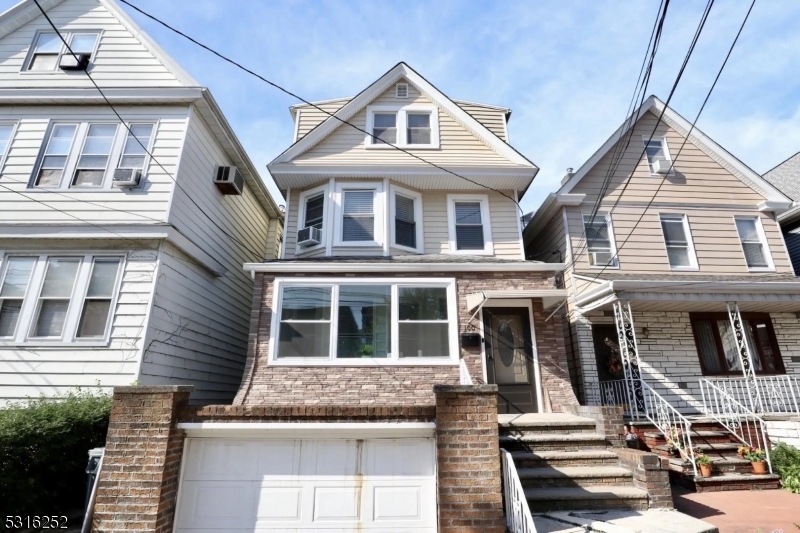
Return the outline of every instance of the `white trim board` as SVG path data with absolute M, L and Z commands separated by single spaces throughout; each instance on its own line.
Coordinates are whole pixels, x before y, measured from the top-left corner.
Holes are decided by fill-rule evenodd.
M 433 437 L 436 426 L 434 422 L 329 422 L 288 422 L 255 422 L 251 423 L 231 422 L 202 422 L 200 423 L 178 423 L 177 428 L 185 431 L 188 437 L 217 438 L 242 438 L 248 436 L 264 438 L 280 438 L 291 437 L 314 438 L 376 438 Z
M 559 272 L 564 269 L 564 263 L 537 263 L 526 261 L 520 261 L 516 263 L 493 263 L 489 262 L 463 263 L 449 263 L 443 262 L 431 263 L 369 262 L 358 263 L 350 262 L 331 262 L 325 261 L 304 263 L 299 261 L 283 261 L 264 263 L 245 263 L 243 267 L 245 271 L 253 273 L 257 272 L 274 273 L 307 273 L 311 272 L 332 273 L 348 273 L 365 272 L 379 274 L 390 272 Z

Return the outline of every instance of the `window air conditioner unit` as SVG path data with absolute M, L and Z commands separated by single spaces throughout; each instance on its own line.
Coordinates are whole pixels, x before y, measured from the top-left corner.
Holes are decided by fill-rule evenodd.
M 138 169 L 123 169 L 117 168 L 114 172 L 112 183 L 113 186 L 121 188 L 130 188 L 139 186 L 142 174 L 142 171 Z
M 244 187 L 244 178 L 237 168 L 232 166 L 221 166 L 217 168 L 214 182 L 221 192 L 226 195 L 241 195 Z
M 68 52 L 61 56 L 59 63 L 59 69 L 67 71 L 76 71 L 85 70 L 88 66 L 91 54 L 85 53 L 80 53 L 72 54 Z
M 299 230 L 297 236 L 297 244 L 300 246 L 311 246 L 316 245 L 321 243 L 322 235 L 322 231 L 318 228 L 312 226 Z
M 661 175 L 666 175 L 669 173 L 672 163 L 670 160 L 664 159 L 660 159 L 653 162 L 653 173 Z

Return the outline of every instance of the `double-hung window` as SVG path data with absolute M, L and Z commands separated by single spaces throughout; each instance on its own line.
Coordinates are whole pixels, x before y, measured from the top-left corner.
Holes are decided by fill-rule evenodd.
M 382 182 L 349 182 L 336 184 L 335 209 L 336 216 L 334 232 L 335 236 L 333 245 L 340 246 L 373 247 L 382 246 L 385 240 L 384 232 L 385 222 L 385 196 Z
M 419 193 L 393 186 L 391 190 L 391 210 L 393 220 L 392 233 L 392 245 L 417 252 L 422 252 L 424 248 L 423 244 L 422 219 L 422 199 Z
M 408 105 L 385 105 L 367 106 L 367 134 L 364 145 L 368 148 L 387 148 L 393 145 L 409 148 L 439 148 L 439 133 L 438 110 L 435 105 L 421 104 L 412 104 Z
M 299 212 L 298 227 L 298 239 L 304 244 L 298 245 L 296 253 L 302 253 L 308 251 L 317 249 L 325 244 L 325 222 L 327 210 L 328 186 L 323 186 L 301 192 L 298 199 Z M 308 228 L 314 228 L 321 231 L 315 232 L 307 231 Z M 307 239 L 315 236 L 315 239 L 307 240 Z
M 440 364 L 457 362 L 458 352 L 455 298 L 455 286 L 453 280 L 393 279 L 326 279 L 299 281 L 295 278 L 276 279 L 277 307 L 274 314 L 278 335 L 271 357 L 274 364 L 328 364 L 351 365 L 388 364 Z
M 7 157 L 11 144 L 12 136 L 15 130 L 16 126 L 14 123 L 0 123 L 0 172 L 4 166 L 6 157 Z
M 766 245 L 766 240 L 760 218 L 756 217 L 736 217 L 735 222 L 747 265 L 749 270 L 773 270 L 772 260 Z
M 731 374 L 740 375 L 742 371 L 737 340 L 727 313 L 689 313 L 703 375 Z M 785 370 L 770 316 L 765 313 L 742 313 L 742 324 L 748 344 L 750 348 L 754 369 L 757 374 L 783 374 Z
M 35 37 L 28 57 L 23 67 L 23 71 L 44 72 L 56 72 L 62 55 L 70 55 L 70 49 L 75 55 L 82 54 L 88 54 L 91 61 L 99 39 L 100 31 L 88 31 L 62 32 L 63 39 L 69 44 L 69 48 L 65 47 L 61 38 L 56 32 L 41 32 Z
M 593 218 L 591 214 L 584 214 L 583 219 L 589 264 L 593 267 L 617 267 L 618 263 L 611 225 L 609 216 L 605 213 L 597 212 Z
M 647 138 L 643 138 L 643 143 L 648 163 L 649 169 L 651 174 L 656 174 L 654 165 L 657 160 L 665 164 L 669 167 L 670 163 L 670 158 L 666 140 L 663 138 L 655 138 L 651 139 Z M 670 169 L 670 174 L 674 173 L 674 169 Z
M 448 195 L 448 208 L 450 247 L 450 252 L 473 255 L 493 255 L 493 247 L 490 221 L 488 195 L 466 195 Z
M 688 223 L 688 218 L 683 214 L 660 214 L 660 220 L 668 257 L 670 268 L 674 270 L 689 270 L 697 268 L 697 262 Z
M 18 344 L 40 344 L 68 342 L 104 342 L 109 332 L 115 299 L 117 295 L 122 262 L 122 257 L 94 255 L 7 255 L 0 265 L 0 342 Z
M 32 188 L 81 189 L 96 189 L 111 188 L 111 176 L 116 168 L 144 169 L 147 157 L 146 153 L 150 148 L 155 127 L 155 123 L 136 123 L 127 127 L 118 123 L 100 122 L 56 122 L 50 126 L 43 142 L 40 156 L 31 180 Z

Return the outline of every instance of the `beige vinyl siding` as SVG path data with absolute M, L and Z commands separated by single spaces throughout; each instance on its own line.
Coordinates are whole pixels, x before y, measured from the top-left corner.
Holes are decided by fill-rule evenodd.
M 303 137 L 310 131 L 329 117 L 329 113 L 333 114 L 346 104 L 350 99 L 343 99 L 330 102 L 323 102 L 315 104 L 319 109 L 308 105 L 297 108 L 296 114 L 297 132 L 297 141 Z
M 631 180 L 622 197 L 623 202 L 648 202 L 658 190 L 657 200 L 661 202 L 700 202 L 708 204 L 733 204 L 756 205 L 765 199 L 759 194 L 689 141 L 679 153 L 684 137 L 663 123 L 658 125 L 655 136 L 666 137 L 670 155 L 675 161 L 674 176 L 669 176 L 664 180 L 662 176 L 651 175 L 643 151 L 643 138 L 648 139 L 652 133 L 658 117 L 649 111 L 635 125 L 632 139 L 619 164 L 603 201 L 608 204 L 614 202 L 621 192 L 629 175 Z M 612 148 L 570 192 L 577 194 L 586 194 L 585 205 L 594 203 L 606 176 L 614 153 Z M 663 180 L 663 185 L 658 189 Z
M 0 242 L 0 248 L 10 253 L 26 250 L 67 253 L 100 250 L 104 252 L 119 250 L 120 255 L 126 256 L 118 300 L 113 314 L 109 345 L 102 347 L 81 347 L 77 343 L 62 348 L 0 347 L 0 403 L 45 395 L 62 394 L 78 386 L 93 390 L 99 383 L 102 390 L 109 392 L 115 386 L 129 385 L 137 378 L 144 335 L 146 318 L 157 268 L 157 243 L 137 242 L 137 249 L 120 249 L 120 241 L 103 241 L 15 240 Z
M 152 224 L 165 222 L 173 185 L 173 181 L 180 156 L 188 111 L 187 107 L 121 107 L 117 110 L 126 121 L 148 121 L 158 124 L 151 152 L 158 163 L 150 161 L 142 186 L 128 190 L 117 188 L 102 191 L 73 189 L 54 192 L 28 188 L 50 121 L 85 121 L 117 122 L 116 118 L 107 108 L 90 106 L 84 107 L 67 106 L 39 107 L 12 106 L 0 109 L 0 120 L 19 121 L 0 179 L 0 217 L 0 222 L 25 223 L 54 223 L 77 224 L 83 221 L 106 224 L 121 223 Z M 127 130 L 120 124 L 116 135 L 127 135 Z M 76 143 L 72 150 L 81 149 Z
M 427 164 L 409 155 L 394 149 L 368 149 L 364 147 L 365 134 L 347 125 L 341 125 L 317 145 L 295 159 L 294 163 L 300 166 L 315 166 L 345 164 L 392 164 L 425 165 Z M 493 151 L 445 112 L 437 108 L 439 121 L 440 141 L 440 149 L 422 149 L 410 150 L 427 161 L 443 165 L 465 166 L 470 165 L 483 166 L 517 166 Z M 431 101 L 419 93 L 413 86 L 409 85 L 409 97 L 405 99 L 396 99 L 393 86 L 369 105 L 396 105 L 431 104 Z M 367 112 L 365 108 L 348 121 L 362 130 L 366 130 L 366 120 Z
M 285 228 L 284 249 L 284 255 L 286 259 L 295 258 L 296 250 L 299 210 L 299 197 L 302 191 L 293 189 L 288 192 L 289 197 L 286 208 Z
M 269 221 L 269 227 L 267 237 L 266 250 L 265 259 L 275 259 L 280 257 L 282 244 L 283 244 L 283 220 L 276 218 Z
M 502 140 L 508 142 L 506 134 L 506 124 L 505 111 L 500 110 L 474 103 L 455 101 L 458 106 L 469 114 Z
M 163 64 L 118 20 L 96 0 L 67 0 L 48 11 L 48 15 L 61 32 L 76 30 L 103 30 L 96 54 L 92 59 L 91 76 L 102 87 L 183 87 L 176 76 Z M 67 73 L 59 70 L 51 73 L 20 72 L 37 31 L 53 31 L 44 16 L 40 16 L 0 40 L 0 77 L 5 88 L 18 87 L 34 88 L 77 87 L 94 87 L 84 72 Z

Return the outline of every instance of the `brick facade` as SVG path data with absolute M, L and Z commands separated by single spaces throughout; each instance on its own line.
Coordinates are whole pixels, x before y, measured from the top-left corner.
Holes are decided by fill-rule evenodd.
M 669 476 L 669 458 L 659 456 L 653 453 L 634 449 L 620 448 L 613 448 L 613 452 L 617 454 L 621 466 L 631 471 L 633 475 L 633 486 L 648 492 L 649 508 L 656 508 L 673 509 L 672 493 Z
M 501 485 L 501 469 L 499 451 L 499 436 L 497 418 L 497 387 L 493 385 L 471 386 L 457 386 L 435 385 L 434 390 L 436 401 L 436 435 L 438 482 L 439 533 L 503 533 L 505 529 Z
M 385 405 L 392 404 L 415 405 L 430 405 L 434 403 L 433 384 L 459 384 L 459 370 L 457 366 L 441 366 L 309 367 L 281 367 L 268 365 L 269 342 L 271 331 L 274 276 L 257 272 L 251 314 L 251 330 L 244 379 L 235 400 L 234 405 L 298 405 Z M 559 411 L 564 404 L 577 404 L 569 379 L 560 314 L 545 320 L 550 313 L 542 309 L 541 300 L 533 300 L 534 331 L 547 410 Z M 513 290 L 554 288 L 553 272 L 520 273 L 443 273 L 424 275 L 436 278 L 456 278 L 459 332 L 479 330 L 479 315 L 470 321 L 474 310 L 467 310 L 466 296 L 477 291 L 502 289 Z M 480 383 L 484 374 L 481 348 L 462 348 L 461 354 L 475 382 Z M 420 277 L 416 275 L 384 275 L 388 278 Z M 373 276 L 377 274 L 364 274 L 359 277 Z
M 123 531 L 130 533 L 167 533 L 172 532 L 184 436 L 176 427 L 178 410 L 187 404 L 192 386 L 156 386 L 152 387 L 115 387 L 102 467 L 98 482 L 98 490 L 91 530 L 96 533 Z

